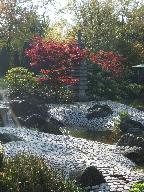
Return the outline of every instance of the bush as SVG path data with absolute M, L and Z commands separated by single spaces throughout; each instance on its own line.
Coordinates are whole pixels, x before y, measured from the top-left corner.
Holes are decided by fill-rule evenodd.
M 121 121 L 127 118 L 130 118 L 130 116 L 128 112 L 127 111 L 123 111 L 119 113 L 120 118 L 120 122 Z
M 126 89 L 127 94 L 128 94 L 131 99 L 142 98 L 144 97 L 144 85 L 140 85 L 135 83 L 130 83 L 132 84 L 128 84 L 125 89 Z
M 57 192 L 79 192 L 82 190 L 72 181 L 66 181 L 65 183 L 64 179 L 61 174 L 56 173 L 53 169 L 44 163 L 44 160 L 31 155 L 19 155 L 13 159 L 9 158 L 4 160 L 3 175 L 1 182 L 4 191 L 6 192 L 10 190 L 10 188 L 12 192 L 40 192 L 38 191 L 44 192 L 48 192 L 52 191 Z
M 17 67 L 9 70 L 8 71 L 5 78 L 6 82 L 8 85 L 9 92 L 11 96 L 20 96 L 22 94 L 32 94 L 37 87 L 38 86 L 38 82 L 36 78 L 33 73 L 28 71 L 29 70 L 22 67 Z
M 96 98 L 105 99 L 121 100 L 121 98 L 125 98 L 126 97 L 126 93 L 123 90 L 123 85 L 120 80 L 121 79 L 115 79 L 112 77 L 112 73 L 109 71 L 107 71 L 103 70 L 101 66 L 96 64 L 91 63 L 89 64 L 91 69 L 89 70 L 92 72 L 89 72 L 88 77 L 88 95 L 93 99 L 98 99 Z
M 48 103 L 72 103 L 73 97 L 73 93 L 71 89 L 72 88 L 68 88 L 62 87 L 62 86 L 55 90 L 54 88 L 53 90 L 53 87 L 46 83 L 47 84 L 44 84 L 40 82 L 38 87 L 37 92 L 36 94 L 40 96 L 44 100 Z
M 10 96 L 11 98 L 20 97 L 20 98 L 35 97 L 35 96 L 42 100 L 46 101 L 48 103 L 61 103 L 65 102 L 67 103 L 72 101 L 72 91 L 69 89 L 62 87 L 62 86 L 57 88 L 59 89 L 54 89 L 54 87 L 48 84 L 43 82 L 39 82 L 38 79 L 40 77 L 35 76 L 33 73 L 28 71 L 29 70 L 22 67 L 16 67 L 18 68 L 13 68 L 10 70 L 8 72 L 5 78 L 6 83 L 7 81 Z
M 143 192 L 144 190 L 144 182 L 139 182 L 141 183 L 137 183 L 133 185 L 129 192 Z

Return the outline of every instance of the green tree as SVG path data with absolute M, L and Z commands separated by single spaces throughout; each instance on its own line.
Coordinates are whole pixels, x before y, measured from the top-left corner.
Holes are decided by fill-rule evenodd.
M 0 0 L 0 13 L 1 11 L 0 18 L 0 50 L 4 47 L 9 56 L 8 59 L 8 65 L 12 67 L 13 66 L 15 65 L 15 56 L 19 55 L 19 60 L 21 64 L 23 57 L 23 48 L 25 44 L 25 42 L 29 42 L 30 38 L 34 35 L 36 34 L 43 35 L 45 30 L 49 25 L 49 20 L 45 16 L 44 14 L 41 16 L 37 14 L 36 6 L 34 6 L 32 0 L 26 0 L 22 1 L 18 0 Z M 0 65 L 4 65 L 6 64 L 2 62 L 4 61 L 0 59 Z M 49 2 L 51 0 L 45 0 L 45 4 Z
M 73 1 L 73 9 L 75 13 L 76 20 L 78 25 L 81 29 L 83 33 L 83 37 L 85 41 L 86 46 L 91 48 L 95 51 L 101 49 L 112 49 L 113 47 L 114 40 L 116 37 L 117 28 L 116 27 L 117 23 L 117 19 L 118 19 L 116 14 L 114 14 L 114 8 L 113 4 L 111 0 L 108 0 L 103 2 L 95 0 L 91 0 L 89 1 L 81 1 L 80 5 L 77 1 Z
M 77 32 L 75 30 L 81 29 L 83 36 L 83 40 L 85 41 L 85 45 L 95 51 L 102 49 L 107 50 L 111 50 L 116 51 L 128 58 L 128 63 L 125 62 L 125 66 L 131 67 L 131 66 L 141 62 L 143 60 L 144 50 L 143 42 L 144 24 L 143 20 L 144 10 L 143 6 L 142 1 L 132 0 L 107 0 L 103 1 L 93 0 L 73 0 L 69 6 L 69 10 L 75 14 L 75 25 L 69 33 L 67 34 L 72 35 Z M 137 38 L 133 37 L 137 35 Z

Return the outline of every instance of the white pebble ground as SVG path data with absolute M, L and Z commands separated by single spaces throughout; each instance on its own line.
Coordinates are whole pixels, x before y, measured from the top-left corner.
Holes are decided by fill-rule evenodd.
M 114 125 L 114 119 L 119 119 L 119 114 L 122 112 L 127 112 L 130 116 L 131 114 L 132 119 L 137 121 L 143 124 L 144 126 L 144 112 L 134 108 L 130 107 L 129 106 L 108 100 L 109 101 L 98 101 L 100 102 L 93 101 L 85 103 L 76 103 L 72 105 L 67 104 L 63 105 L 55 105 L 57 104 L 48 105 L 50 114 L 55 118 L 58 120 L 59 120 L 64 123 L 64 125 L 68 126 L 72 128 L 74 127 L 78 128 L 82 130 L 92 130 L 99 131 L 104 130 L 113 129 Z M 87 112 L 87 109 L 91 107 L 96 104 L 107 105 L 113 110 L 113 114 L 109 115 L 109 116 L 101 118 L 95 118 L 91 120 L 88 120 L 86 116 Z
M 50 164 L 56 168 L 61 168 L 65 170 L 66 175 L 73 175 L 78 174 L 79 171 L 83 170 L 87 167 L 92 166 L 96 166 L 102 173 L 104 175 L 107 182 L 99 186 L 95 186 L 91 191 L 102 192 L 114 192 L 118 191 L 125 192 L 129 189 L 131 182 L 139 180 L 144 178 L 144 174 L 137 173 L 132 170 L 136 165 L 123 156 L 121 154 L 120 150 L 114 145 L 110 145 L 92 141 L 88 141 L 84 139 L 76 138 L 70 136 L 56 135 L 51 134 L 43 133 L 22 128 L 2 127 L 0 129 L 0 133 L 9 133 L 14 135 L 22 139 L 22 141 L 11 142 L 3 144 L 6 157 L 7 156 L 14 156 L 18 153 L 24 153 L 22 152 L 31 153 L 42 157 Z M 121 175 L 121 178 L 118 178 L 117 175 Z

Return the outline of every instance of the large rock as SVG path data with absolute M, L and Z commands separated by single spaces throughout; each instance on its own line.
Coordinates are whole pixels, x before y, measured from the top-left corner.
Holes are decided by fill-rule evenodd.
M 87 167 L 84 171 L 80 177 L 79 181 L 81 185 L 85 187 L 99 185 L 102 183 L 105 183 L 106 181 L 104 178 L 104 177 L 100 171 L 94 166 L 89 166 L 91 167 Z
M 130 148 L 124 151 L 123 155 L 129 159 L 134 162 L 138 165 L 143 166 L 144 164 L 144 150 L 140 147 L 133 147 L 131 148 Z
M 15 141 L 20 141 L 23 140 L 19 138 L 12 134 L 4 133 L 0 133 L 0 141 L 1 143 L 5 143 Z
M 137 137 L 133 134 L 128 134 L 130 133 L 122 135 L 120 139 L 118 140 L 117 145 L 120 146 L 128 146 L 132 147 L 136 146 L 137 147 L 141 147 L 144 151 L 144 138 L 140 137 Z
M 113 112 L 111 108 L 107 105 L 105 105 L 95 104 L 95 105 L 87 110 L 88 111 L 87 115 L 87 119 L 90 120 L 94 118 L 106 117 L 107 116 L 111 115 Z
M 141 124 L 141 123 L 131 119 L 130 117 L 127 117 L 123 119 L 122 120 L 120 124 L 120 128 L 123 133 L 139 133 L 144 131 L 144 125 Z
M 128 158 L 134 162 L 139 165 L 143 165 L 144 163 L 144 139 L 141 137 L 137 137 L 132 134 L 128 134 L 130 133 L 126 134 L 122 136 L 121 137 L 118 141 L 117 144 L 119 146 L 124 146 L 126 147 L 123 153 L 124 156 Z
M 17 117 L 19 116 L 20 117 L 26 118 L 30 115 L 38 113 L 36 114 L 41 114 L 44 116 L 42 117 L 47 117 L 47 115 L 48 115 L 46 110 L 45 107 L 46 106 L 39 105 L 35 102 L 33 102 L 26 100 L 11 100 L 10 105 L 11 108 L 14 112 Z
M 35 99 L 33 100 L 12 100 L 10 103 L 11 108 L 14 113 L 18 119 L 22 127 L 23 126 L 24 126 L 28 128 L 35 128 L 42 132 L 54 134 L 58 135 L 62 135 L 62 132 L 60 131 L 60 127 L 64 126 L 63 125 L 61 122 L 51 117 L 49 113 L 48 115 L 48 109 L 44 103 L 41 103 Z

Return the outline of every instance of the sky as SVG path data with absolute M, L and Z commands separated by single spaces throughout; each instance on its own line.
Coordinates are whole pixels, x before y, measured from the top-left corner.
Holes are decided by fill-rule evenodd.
M 72 14 L 68 13 L 69 12 L 65 13 L 61 13 L 61 14 L 59 13 L 58 15 L 58 12 L 61 8 L 61 10 L 67 5 L 68 1 L 69 0 L 54 0 L 54 5 L 52 5 L 46 6 L 49 8 L 45 10 L 45 8 L 40 6 L 42 5 L 41 3 L 42 1 L 37 0 L 33 0 L 33 2 L 35 5 L 38 4 L 40 5 L 38 11 L 39 14 L 41 14 L 46 11 L 46 14 L 48 14 L 51 22 L 60 21 L 61 18 L 65 19 L 69 22 L 67 23 L 72 23 L 73 18 Z
M 74 15 L 73 17 L 72 13 L 65 12 L 65 13 L 58 14 L 58 12 L 61 8 L 61 11 L 67 4 L 70 0 L 52 0 L 54 1 L 54 5 L 51 5 L 47 6 L 47 9 L 44 9 L 44 7 L 42 7 L 42 1 L 46 1 L 44 0 L 33 0 L 33 2 L 36 6 L 36 4 L 40 5 L 38 9 L 38 13 L 41 14 L 46 10 L 46 14 L 44 15 L 48 15 L 51 22 L 52 23 L 54 23 L 60 21 L 62 19 L 68 20 L 67 21 L 67 22 L 70 27 L 73 26 L 74 22 Z M 144 0 L 135 0 L 138 2 L 143 4 L 144 2 Z M 103 0 L 98 0 L 101 1 L 105 1 Z

